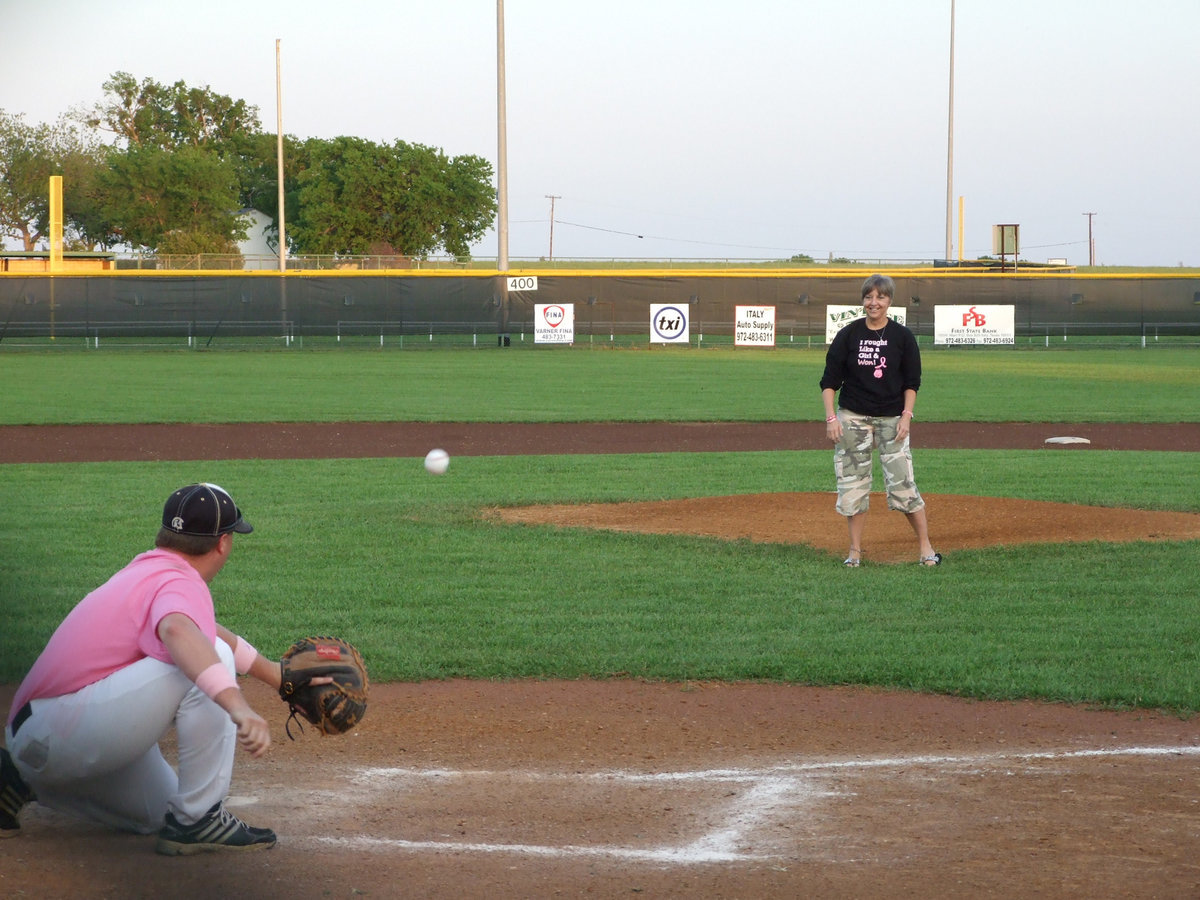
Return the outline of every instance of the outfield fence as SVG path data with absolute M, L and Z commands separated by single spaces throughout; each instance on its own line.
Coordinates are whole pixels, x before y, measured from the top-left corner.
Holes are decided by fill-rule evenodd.
M 732 346 L 737 305 L 774 307 L 776 348 L 824 346 L 828 307 L 857 304 L 864 273 L 859 269 L 845 271 L 699 272 L 695 270 L 523 271 L 519 278 L 493 271 L 224 273 L 140 271 L 61 275 L 10 273 L 0 275 L 0 350 L 55 347 L 99 349 L 123 346 L 209 348 L 236 346 L 413 348 L 450 346 L 479 347 L 534 346 L 535 310 L 539 304 L 574 305 L 574 345 L 643 346 L 650 342 L 650 307 L 670 303 L 688 311 L 691 347 Z M 907 323 L 923 344 L 933 345 L 935 311 L 939 305 L 1012 305 L 1017 346 L 1031 348 L 1200 345 L 1200 277 L 1192 274 L 967 273 L 923 270 L 889 272 L 897 283 L 893 307 L 905 309 Z

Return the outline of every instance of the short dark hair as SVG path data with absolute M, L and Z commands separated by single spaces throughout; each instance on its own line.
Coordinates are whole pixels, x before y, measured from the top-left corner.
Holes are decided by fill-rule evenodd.
M 892 298 L 894 297 L 894 282 L 890 277 L 879 274 L 875 274 L 867 278 L 862 287 L 861 296 L 863 299 L 873 290 L 877 290 L 879 294 Z
M 218 545 L 220 535 L 200 535 L 178 534 L 165 527 L 160 527 L 155 540 L 155 547 L 171 550 L 191 556 L 202 556 L 212 551 Z

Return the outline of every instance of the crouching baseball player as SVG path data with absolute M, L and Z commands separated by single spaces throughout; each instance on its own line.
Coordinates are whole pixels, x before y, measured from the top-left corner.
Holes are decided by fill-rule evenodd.
M 253 531 L 228 493 L 214 484 L 191 484 L 176 491 L 167 499 L 154 549 L 141 554 L 85 598 L 64 619 L 16 692 L 5 730 L 6 749 L 0 750 L 0 837 L 18 834 L 20 809 L 29 801 L 115 828 L 143 834 L 158 833 L 156 851 L 170 855 L 216 850 L 256 850 L 274 847 L 277 837 L 270 829 L 250 827 L 224 809 L 237 746 L 257 759 L 271 746 L 268 723 L 246 702 L 234 673 L 250 674 L 279 690 L 280 665 L 260 655 L 252 646 L 217 622 L 209 584 L 230 558 L 235 535 Z M 157 743 L 173 724 L 178 734 L 178 772 L 165 760 Z

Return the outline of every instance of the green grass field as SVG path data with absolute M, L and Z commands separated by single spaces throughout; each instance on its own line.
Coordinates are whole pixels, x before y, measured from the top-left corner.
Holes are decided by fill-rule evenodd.
M 136 353 L 0 354 L 0 384 L 5 385 L 0 424 L 311 421 L 793 421 L 822 417 L 818 383 L 824 363 L 823 350 L 773 352 L 671 348 L 623 351 L 551 348 L 513 351 L 495 349 L 408 352 L 142 352 Z M 1152 349 L 1036 353 L 948 350 L 924 352 L 925 378 L 917 408 L 919 421 L 1160 422 L 1195 421 L 1200 409 L 1200 349 Z
M 177 485 L 204 478 L 227 486 L 255 525 L 214 585 L 219 615 L 267 653 L 277 654 L 304 631 L 342 633 L 361 647 L 376 679 L 563 677 L 784 680 L 816 684 L 864 684 L 992 698 L 1028 697 L 1116 706 L 1164 707 L 1189 715 L 1200 708 L 1200 542 L 1024 546 L 954 553 L 941 568 L 867 566 L 853 573 L 810 548 L 495 524 L 482 519 L 481 510 L 504 505 L 833 489 L 829 452 L 793 452 L 456 458 L 446 477 L 427 476 L 417 459 L 0 465 L 0 604 L 0 681 L 18 681 L 57 622 L 80 597 L 151 542 L 162 500 Z M 493 421 L 816 420 L 821 353 L 578 351 L 565 352 L 0 354 L 4 394 L 0 424 L 79 422 L 423 420 Z M 1058 353 L 929 353 L 919 420 L 1195 422 L 1200 408 L 1200 351 L 1161 350 Z M 1200 513 L 1196 453 L 921 450 L 914 447 L 923 492 L 979 494 Z

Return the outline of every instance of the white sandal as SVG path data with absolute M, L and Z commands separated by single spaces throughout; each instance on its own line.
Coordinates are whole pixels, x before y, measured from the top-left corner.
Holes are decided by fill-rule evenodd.
M 852 548 L 851 547 L 850 554 L 857 554 L 857 556 L 851 555 L 845 559 L 843 565 L 850 568 L 859 567 L 861 564 L 862 551 Z

